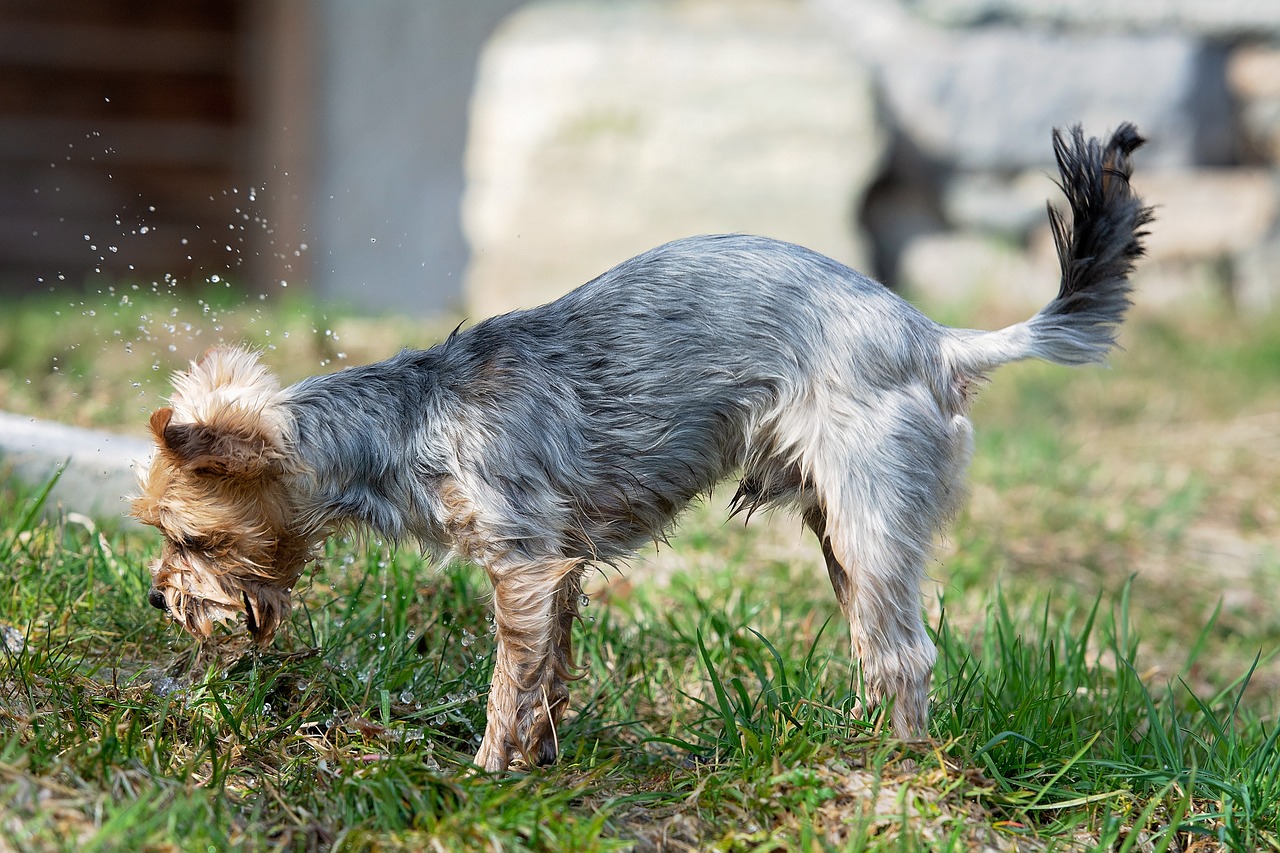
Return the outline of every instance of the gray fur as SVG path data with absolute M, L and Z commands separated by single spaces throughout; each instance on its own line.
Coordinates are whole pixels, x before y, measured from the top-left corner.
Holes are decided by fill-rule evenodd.
M 493 532 L 520 550 L 613 562 L 663 534 L 688 502 L 738 470 L 743 472 L 740 508 L 799 501 L 812 486 L 801 441 L 776 429 L 777 411 L 804 407 L 821 387 L 886 435 L 896 417 L 911 425 L 886 452 L 898 473 L 892 489 L 937 527 L 950 503 L 932 509 L 955 468 L 947 440 L 950 418 L 963 414 L 968 402 L 960 387 L 1002 363 L 1029 357 L 1074 365 L 1104 357 L 1129 304 L 1129 276 L 1150 211 L 1129 191 L 1127 155 L 1142 142 L 1132 125 L 1124 124 L 1105 148 L 1073 128 L 1069 139 L 1055 133 L 1055 148 L 1075 227 L 1050 209 L 1064 274 L 1059 296 L 1028 322 L 992 333 L 950 329 L 935 323 L 877 282 L 809 249 L 771 239 L 738 235 L 692 237 L 661 246 L 627 261 L 551 304 L 486 320 L 429 351 L 407 351 L 385 362 L 306 380 L 287 392 L 300 450 L 312 469 L 327 472 L 306 510 L 310 517 L 366 524 L 394 540 L 413 535 L 432 548 L 443 540 L 441 514 L 431 486 L 445 476 L 476 484 L 492 514 Z M 814 411 L 811 438 L 832 431 L 825 412 Z
M 313 469 L 327 472 L 310 513 L 362 522 L 395 539 L 414 533 L 431 545 L 441 529 L 430 486 L 443 476 L 476 483 L 495 512 L 493 532 L 531 554 L 549 551 L 594 560 L 614 561 L 662 534 L 688 502 L 750 462 L 747 477 L 768 476 L 799 461 L 796 447 L 768 430 L 772 412 L 803 400 L 813 378 L 824 378 L 862 397 L 925 376 L 936 397 L 946 395 L 945 377 L 936 374 L 938 342 L 945 332 L 881 285 L 806 248 L 757 237 L 717 236 L 679 240 L 635 257 L 550 305 L 489 319 L 427 352 L 407 351 L 385 362 L 306 380 L 286 393 L 297 425 L 298 449 Z

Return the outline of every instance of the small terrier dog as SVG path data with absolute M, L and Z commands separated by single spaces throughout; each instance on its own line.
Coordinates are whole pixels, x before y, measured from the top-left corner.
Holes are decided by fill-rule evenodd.
M 493 586 L 496 646 L 485 733 L 474 762 L 487 771 L 504 771 L 512 759 L 551 763 L 574 669 L 570 639 L 585 566 L 618 561 L 665 533 L 688 502 L 740 471 L 733 511 L 791 506 L 818 538 L 833 588 L 849 624 L 869 702 L 892 700 L 892 728 L 902 739 L 924 735 L 934 651 L 920 614 L 923 567 L 936 534 L 961 501 L 972 442 L 967 410 L 978 386 L 999 365 L 1032 357 L 1070 366 L 1104 360 L 1130 303 L 1130 276 L 1152 213 L 1130 189 L 1130 155 L 1144 140 L 1126 123 L 1106 141 L 1054 131 L 1054 150 L 1072 219 L 1048 207 L 1062 275 L 1057 297 L 1031 319 L 994 332 L 952 329 L 934 323 L 882 285 L 824 256 L 792 244 L 750 236 L 705 236 L 675 241 L 635 257 L 550 304 L 489 319 L 427 351 L 405 351 L 383 362 L 309 378 L 283 390 L 252 351 L 217 348 L 175 378 L 171 403 L 149 418 L 157 448 L 131 512 L 165 536 L 148 600 L 198 638 L 242 612 L 253 640 L 266 645 L 290 611 L 292 588 L 324 539 L 338 529 L 361 525 L 390 540 L 415 540 L 438 557 L 450 553 L 483 566 Z

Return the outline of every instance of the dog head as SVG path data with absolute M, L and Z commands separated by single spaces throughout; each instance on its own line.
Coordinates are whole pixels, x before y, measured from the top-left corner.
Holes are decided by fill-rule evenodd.
M 298 533 L 288 481 L 297 468 L 290 450 L 292 426 L 278 381 L 259 363 L 257 354 L 241 348 L 217 348 L 175 378 L 171 405 L 155 411 L 149 423 L 157 447 L 148 468 L 140 473 L 140 494 L 132 503 L 132 516 L 158 529 L 165 536 L 160 555 L 151 565 L 152 579 L 148 600 L 198 638 L 209 638 L 215 622 L 229 621 L 242 612 L 254 641 L 266 645 L 290 611 L 292 587 L 313 554 L 313 542 Z

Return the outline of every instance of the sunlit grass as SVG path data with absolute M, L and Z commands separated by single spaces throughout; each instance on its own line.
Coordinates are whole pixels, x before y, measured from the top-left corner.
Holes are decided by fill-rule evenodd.
M 625 571 L 594 574 L 575 644 L 583 664 L 556 766 L 495 779 L 472 773 L 493 649 L 483 574 L 469 567 L 429 567 L 412 550 L 337 540 L 300 586 L 291 625 L 260 655 L 233 634 L 217 652 L 198 649 L 145 603 L 153 536 L 119 531 L 111 520 L 41 515 L 39 491 L 8 490 L 0 506 L 0 849 L 708 849 L 1188 849 L 1275 849 L 1280 818 L 1280 765 L 1274 697 L 1280 686 L 1280 613 L 1271 594 L 1279 577 L 1280 444 L 1280 324 L 1138 318 L 1110 371 L 1020 366 L 997 375 L 978 407 L 972 498 L 930 567 L 929 618 L 939 646 L 930 743 L 901 745 L 885 734 L 882 715 L 854 716 L 860 692 L 841 620 L 812 542 L 787 518 L 725 524 L 721 494 L 689 516 L 673 542 Z M 98 344 L 97 315 L 41 326 L 21 310 L 4 315 L 29 338 L 2 346 L 6 406 L 103 425 L 131 424 L 165 392 L 165 373 L 206 346 L 210 334 L 276 347 L 266 357 L 288 377 L 387 355 L 399 343 L 429 343 L 431 333 L 325 315 L 302 304 L 217 313 L 222 331 L 123 352 L 123 343 Z M 76 359 L 50 366 L 79 334 Z M 140 297 L 127 310 L 157 315 Z

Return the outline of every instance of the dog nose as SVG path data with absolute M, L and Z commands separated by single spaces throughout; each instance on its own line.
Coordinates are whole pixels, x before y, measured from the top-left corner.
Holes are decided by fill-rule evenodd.
M 148 603 L 153 607 L 157 609 L 163 610 L 167 609 L 167 603 L 164 594 L 158 589 L 153 587 L 149 590 L 148 597 Z

